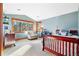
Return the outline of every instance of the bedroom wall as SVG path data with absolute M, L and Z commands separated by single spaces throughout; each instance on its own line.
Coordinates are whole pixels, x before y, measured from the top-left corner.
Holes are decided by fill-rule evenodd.
M 52 32 L 55 33 L 55 31 L 57 28 L 62 29 L 67 29 L 65 30 L 74 29 L 78 29 L 78 11 L 77 11 L 75 12 L 74 12 L 62 15 L 55 17 L 51 17 L 53 18 L 46 19 L 42 21 L 42 25 L 43 25 L 46 30 L 47 28 L 47 30 Z
M 4 16 L 8 16 L 9 18 L 9 25 L 10 23 L 9 30 L 13 29 L 12 28 L 12 21 L 11 23 L 12 16 L 14 18 L 18 18 L 19 19 L 32 21 L 34 22 L 34 31 L 37 31 L 35 30 L 36 26 L 35 27 L 36 23 L 35 22 L 37 21 L 35 21 L 29 17 L 24 15 L 20 15 L 12 14 L 4 14 Z M 24 33 L 16 33 L 16 38 L 23 38 L 28 36 Z

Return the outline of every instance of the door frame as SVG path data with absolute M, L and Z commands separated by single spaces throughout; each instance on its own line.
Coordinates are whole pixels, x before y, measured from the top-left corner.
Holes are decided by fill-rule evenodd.
M 0 56 L 3 55 L 3 3 L 0 3 Z

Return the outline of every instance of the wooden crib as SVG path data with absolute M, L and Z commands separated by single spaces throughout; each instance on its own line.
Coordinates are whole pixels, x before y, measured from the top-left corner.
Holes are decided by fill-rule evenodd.
M 14 45 L 15 47 L 15 34 L 13 33 L 8 33 L 10 34 L 6 34 L 4 37 L 4 48 L 10 47 L 10 46 Z
M 79 38 L 78 37 L 66 36 L 60 36 L 53 35 L 49 36 L 44 36 L 43 39 L 43 50 L 46 50 L 56 55 L 61 56 L 79 56 Z

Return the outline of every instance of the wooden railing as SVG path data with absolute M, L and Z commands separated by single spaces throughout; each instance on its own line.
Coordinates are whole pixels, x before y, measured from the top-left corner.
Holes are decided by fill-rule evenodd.
M 43 50 L 46 50 L 56 55 L 61 56 L 79 56 L 79 39 L 77 38 L 72 38 L 68 37 L 58 36 L 53 35 L 51 36 L 44 36 L 43 39 Z

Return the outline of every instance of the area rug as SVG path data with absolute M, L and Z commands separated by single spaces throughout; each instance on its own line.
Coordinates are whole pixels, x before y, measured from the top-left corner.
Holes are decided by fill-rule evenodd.
M 21 47 L 16 50 L 7 56 L 21 56 L 31 48 L 31 45 L 25 45 Z

